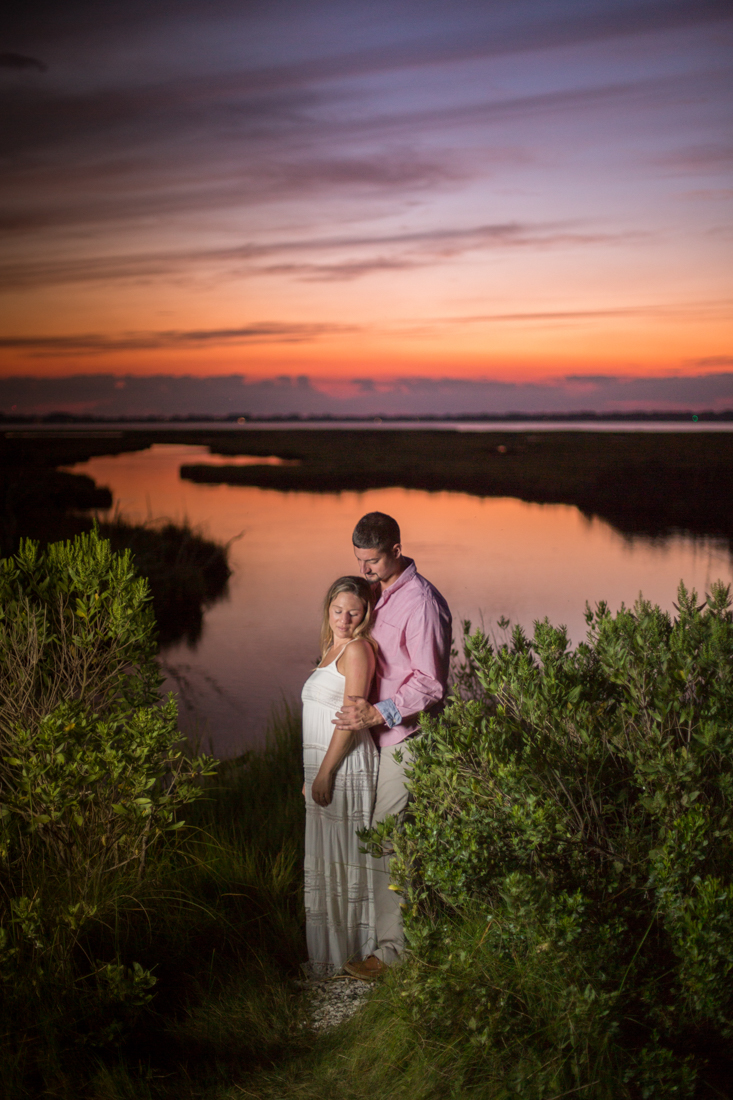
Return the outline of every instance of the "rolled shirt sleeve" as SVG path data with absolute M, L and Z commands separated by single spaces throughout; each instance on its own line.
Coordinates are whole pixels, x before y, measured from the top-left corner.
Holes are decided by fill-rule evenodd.
M 402 716 L 393 699 L 387 699 L 374 703 L 375 707 L 381 714 L 384 719 L 385 724 L 390 728 L 402 723 Z

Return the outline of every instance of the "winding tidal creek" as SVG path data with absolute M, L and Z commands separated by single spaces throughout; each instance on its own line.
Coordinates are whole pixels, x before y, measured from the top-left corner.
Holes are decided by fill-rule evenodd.
M 186 520 L 212 538 L 229 543 L 232 572 L 227 595 L 206 611 L 202 636 L 192 647 L 180 641 L 162 654 L 167 689 L 178 692 L 182 728 L 222 758 L 263 743 L 270 709 L 285 699 L 298 706 L 300 690 L 317 657 L 321 601 L 328 586 L 337 576 L 356 571 L 350 537 L 355 522 L 369 510 L 391 513 L 401 525 L 405 552 L 444 594 L 454 615 L 454 638 L 459 638 L 463 618 L 498 634 L 496 621 L 503 616 L 531 631 L 533 622 L 547 616 L 554 625 L 565 624 L 574 643 L 584 639 L 584 604 L 606 600 L 612 609 L 633 603 L 640 594 L 672 612 L 679 580 L 702 594 L 715 579 L 733 580 L 730 554 L 724 540 L 676 533 L 664 538 L 623 535 L 603 520 L 586 517 L 574 506 L 530 503 L 511 498 L 393 488 L 356 492 L 319 493 L 271 490 L 245 485 L 199 484 L 180 479 L 181 465 L 220 461 L 203 446 L 161 443 L 143 451 L 98 457 L 72 467 L 112 490 L 114 506 L 132 521 Z

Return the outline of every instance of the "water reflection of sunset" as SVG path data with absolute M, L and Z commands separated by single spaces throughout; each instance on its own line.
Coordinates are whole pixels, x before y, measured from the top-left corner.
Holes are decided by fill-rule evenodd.
M 397 489 L 341 494 L 280 493 L 247 487 L 197 485 L 179 480 L 178 466 L 201 455 L 202 448 L 159 445 L 150 451 L 94 459 L 75 468 L 111 488 L 121 511 L 134 518 L 186 518 L 215 538 L 232 542 L 230 596 L 206 612 L 203 637 L 194 651 L 181 644 L 168 650 L 164 658 L 190 682 L 196 711 L 184 716 L 186 725 L 205 739 L 211 736 L 218 752 L 226 755 L 260 739 L 270 706 L 284 696 L 295 700 L 316 656 L 320 607 L 326 588 L 336 576 L 356 569 L 349 539 L 356 520 L 367 511 L 380 510 L 396 516 L 402 527 L 405 551 L 449 600 L 457 630 L 463 617 L 491 628 L 502 615 L 531 629 L 533 620 L 547 616 L 554 624 L 566 623 L 575 642 L 584 636 L 583 605 L 605 599 L 613 609 L 633 602 L 639 593 L 671 610 L 680 578 L 701 592 L 718 577 L 731 581 L 731 560 L 720 543 L 677 536 L 661 542 L 625 538 L 604 522 L 586 519 L 575 507 Z

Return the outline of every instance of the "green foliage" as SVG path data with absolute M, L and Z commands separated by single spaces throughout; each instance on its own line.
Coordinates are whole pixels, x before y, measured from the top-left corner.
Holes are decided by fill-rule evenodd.
M 137 577 L 129 554 L 113 555 L 108 544 L 93 534 L 80 536 L 71 543 L 54 543 L 42 552 L 37 544 L 25 539 L 17 556 L 0 562 L 0 689 L 3 705 L 0 728 L 4 736 L 12 736 L 16 725 L 37 723 L 62 703 L 81 699 L 90 703 L 98 697 L 110 704 L 114 699 L 131 706 L 153 702 L 157 685 L 153 623 L 146 583 Z
M 399 831 L 389 825 L 370 834 L 375 847 L 391 832 L 396 854 L 392 867 L 404 894 L 406 928 L 416 968 L 405 990 L 405 1008 L 426 1040 L 451 1044 L 461 1029 L 474 1049 L 474 1073 L 505 1084 L 489 1096 L 548 1097 L 573 1088 L 587 1095 L 688 1096 L 704 1063 L 700 1049 L 722 1051 L 733 1033 L 733 847 L 731 825 L 733 785 L 733 626 L 728 589 L 718 583 L 703 606 L 680 585 L 676 620 L 643 600 L 613 616 L 605 605 L 587 611 L 588 641 L 571 651 L 565 631 L 537 622 L 532 640 L 517 627 L 506 644 L 495 647 L 481 631 L 467 635 L 455 700 L 439 722 L 426 722 L 412 771 L 413 814 Z
M 289 982 L 305 955 L 301 879 L 304 812 L 302 794 L 300 716 L 284 707 L 274 716 L 266 748 L 226 762 L 200 783 L 198 799 L 186 807 L 186 829 L 167 832 L 149 851 L 143 878 L 138 882 L 135 863 L 108 878 L 119 890 L 80 930 L 73 957 L 92 962 L 67 987 L 45 985 L 37 992 L 26 983 L 15 996 L 0 999 L 0 1094 L 11 1098 L 40 1094 L 66 1098 L 187 1097 L 223 1087 L 304 1047 L 308 1039 L 301 1027 L 304 1006 Z
M 303 955 L 300 867 L 303 821 L 298 716 L 280 713 L 264 753 L 248 752 L 201 783 L 199 765 L 178 756 L 172 704 L 159 702 L 147 600 L 129 564 L 91 536 L 82 562 L 52 568 L 32 547 L 2 567 L 1 688 L 8 701 L 2 720 L 2 873 L 0 963 L 6 981 L 0 1019 L 0 1088 L 9 1096 L 169 1097 L 224 1096 L 369 1098 L 543 1100 L 567 1095 L 606 1100 L 727 1095 L 725 1049 L 733 1030 L 733 890 L 730 818 L 733 780 L 733 623 L 726 589 L 716 585 L 704 606 L 681 588 L 675 621 L 644 601 L 613 616 L 603 604 L 588 614 L 588 641 L 571 652 L 564 631 L 537 623 L 532 640 L 517 629 L 498 647 L 480 632 L 467 636 L 453 704 L 440 722 L 426 722 L 412 772 L 413 814 L 399 830 L 392 823 L 370 834 L 373 847 L 391 837 L 411 950 L 354 1020 L 316 1039 L 301 1029 L 303 1006 L 287 982 Z M 180 803 L 198 796 L 186 809 L 188 829 L 176 831 Z M 87 635 L 76 601 L 99 629 Z
M 7 992 L 65 990 L 85 981 L 93 998 L 144 1003 L 154 981 L 113 957 L 101 961 L 78 949 L 90 925 L 103 924 L 113 914 L 117 899 L 140 883 L 149 853 L 166 834 L 182 826 L 179 810 L 200 795 L 199 777 L 212 771 L 208 758 L 189 759 L 182 750 L 174 700 L 159 701 L 154 632 L 146 582 L 136 576 L 129 553 L 118 555 L 95 532 L 41 550 L 26 540 L 15 558 L 0 562 L 0 785 L 3 793 L 0 809 L 0 978 Z

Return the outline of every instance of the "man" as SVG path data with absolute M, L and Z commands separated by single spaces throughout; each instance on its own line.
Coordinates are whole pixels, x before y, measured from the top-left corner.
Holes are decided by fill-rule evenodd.
M 421 711 L 438 711 L 446 693 L 450 657 L 451 615 L 443 596 L 416 571 L 415 562 L 403 555 L 399 527 L 393 518 L 375 511 L 361 518 L 353 533 L 353 544 L 361 575 L 379 589 L 372 635 L 379 646 L 375 702 L 355 696 L 336 715 L 335 728 L 350 730 L 369 728 L 380 750 L 380 765 L 373 822 L 380 822 L 390 815 L 403 817 L 408 799 L 404 775 L 412 760 L 410 740 L 420 732 L 418 721 Z M 400 957 L 404 942 L 399 894 L 390 889 L 389 851 L 375 861 L 374 892 L 377 949 L 366 960 L 347 964 L 346 970 L 354 976 L 368 981 L 379 977 Z M 394 758 L 398 749 L 401 762 Z

